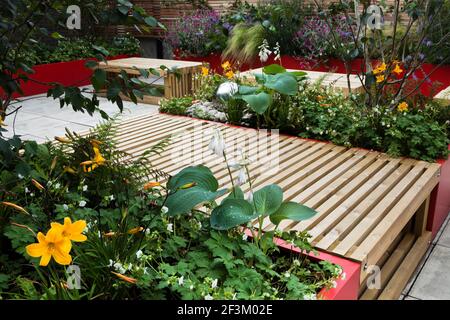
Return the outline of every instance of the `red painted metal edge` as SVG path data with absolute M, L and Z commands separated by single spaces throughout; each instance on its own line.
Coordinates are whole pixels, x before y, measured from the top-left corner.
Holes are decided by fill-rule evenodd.
M 37 65 L 33 67 L 34 73 L 27 75 L 31 80 L 27 81 L 23 81 L 19 84 L 24 94 L 17 94 L 13 95 L 13 98 L 24 97 L 39 94 L 46 93 L 51 87 L 45 84 L 48 83 L 58 83 L 65 86 L 80 86 L 89 85 L 93 70 L 85 67 L 85 63 L 90 60 L 97 60 L 93 58 L 91 59 L 86 59 Z M 119 55 L 106 59 L 109 60 L 113 60 L 130 57 L 134 55 Z M 0 88 L 0 96 L 4 93 Z
M 441 165 L 440 171 L 439 184 L 436 186 L 431 195 L 430 202 L 427 225 L 427 230 L 432 231 L 432 238 L 434 238 L 441 227 L 446 218 L 450 212 L 450 159 L 445 160 L 441 160 L 436 161 Z M 450 151 L 450 144 L 448 148 Z
M 342 267 L 344 276 L 342 276 L 338 279 L 336 279 L 336 287 L 328 289 L 324 287 L 318 294 L 318 298 L 324 300 L 357 300 L 360 286 L 360 271 L 361 263 L 356 262 L 321 251 L 317 251 L 317 256 L 313 253 L 308 253 L 307 256 L 314 261 L 323 261 L 325 260 L 338 265 Z M 282 239 L 274 237 L 275 244 L 281 248 L 301 254 L 305 254 L 300 249 L 287 242 Z M 250 237 L 252 237 L 252 233 L 249 229 L 245 229 L 245 234 Z

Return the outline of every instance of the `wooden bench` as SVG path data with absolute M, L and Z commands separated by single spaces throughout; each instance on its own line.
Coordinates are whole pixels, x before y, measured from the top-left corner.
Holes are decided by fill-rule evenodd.
M 346 96 L 348 93 L 348 85 L 347 78 L 346 74 L 325 72 L 312 71 L 300 70 L 289 69 L 286 71 L 302 71 L 307 73 L 307 79 L 311 82 L 322 81 L 322 86 L 327 87 L 329 86 L 335 89 L 341 90 Z M 357 75 L 350 75 L 350 79 L 351 88 L 352 92 L 364 92 L 363 86 Z M 241 77 L 251 81 L 255 80 L 254 74 L 260 74 L 263 72 L 263 68 L 259 68 L 240 73 Z
M 444 103 L 448 105 L 450 105 L 450 86 L 448 86 L 448 87 L 441 91 L 436 95 L 435 95 L 433 99 Z
M 103 69 L 111 76 L 115 76 L 123 70 L 130 76 L 140 77 L 141 75 L 138 69 L 154 69 L 158 71 L 164 82 L 156 81 L 155 85 L 160 86 L 164 91 L 163 97 L 168 99 L 176 97 L 182 97 L 191 94 L 198 87 L 200 83 L 196 76 L 201 72 L 202 63 L 198 62 L 186 61 L 155 59 L 135 57 L 136 58 L 129 58 L 113 60 L 99 63 L 99 68 Z M 145 95 L 141 102 L 152 104 L 158 104 L 162 97 Z M 161 65 L 170 68 L 176 68 L 178 75 L 161 69 Z M 145 78 L 141 77 L 142 81 L 146 82 Z M 152 80 L 159 80 L 154 76 Z
M 171 143 L 165 151 L 151 159 L 153 166 L 170 174 L 175 174 L 184 167 L 196 164 L 205 164 L 212 170 L 222 187 L 231 185 L 224 162 L 207 149 L 213 130 L 217 128 L 222 131 L 231 155 L 238 147 L 243 148 L 251 159 L 250 172 L 257 180 L 253 183 L 256 189 L 275 182 L 283 188 L 285 199 L 302 203 L 316 209 L 319 213 L 311 219 L 297 223 L 285 221 L 280 226 L 285 230 L 306 230 L 312 235 L 311 242 L 318 250 L 359 263 L 361 267 L 359 296 L 364 299 L 397 299 L 428 247 L 432 234 L 425 229 L 431 190 L 437 185 L 440 168 L 438 164 L 404 158 L 392 158 L 383 153 L 355 148 L 346 148 L 329 143 L 313 141 L 285 135 L 270 135 L 263 130 L 233 127 L 218 123 L 184 117 L 157 114 L 128 120 L 118 125 L 117 132 L 118 148 L 137 158 L 148 148 L 164 138 L 172 137 Z M 370 278 L 374 265 L 381 269 L 381 288 L 367 289 L 366 280 Z M 268 219 L 263 225 L 264 230 L 271 230 L 273 226 Z M 249 190 L 249 185 L 243 185 L 244 192 Z

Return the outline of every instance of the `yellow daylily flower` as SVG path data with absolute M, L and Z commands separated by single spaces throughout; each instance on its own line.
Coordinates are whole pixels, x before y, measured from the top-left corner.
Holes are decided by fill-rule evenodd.
M 90 172 L 94 170 L 97 167 L 104 164 L 106 161 L 104 157 L 101 154 L 98 148 L 99 147 L 93 147 L 94 153 L 94 158 L 91 160 L 85 161 L 79 164 L 84 167 L 83 168 L 84 172 Z
M 405 111 L 409 110 L 408 109 L 408 104 L 405 102 L 401 102 L 397 107 L 398 110 L 402 112 Z
M 51 227 L 52 229 L 56 229 L 60 231 L 63 237 L 65 237 L 72 241 L 78 242 L 82 242 L 87 240 L 87 237 L 84 235 L 82 233 L 86 227 L 86 221 L 82 220 L 75 221 L 73 224 L 69 216 L 64 218 L 64 223 L 63 225 L 57 222 L 53 222 L 51 223 Z
M 393 73 L 397 75 L 399 75 L 404 71 L 400 66 L 399 64 L 396 64 L 395 67 L 392 72 Z
M 378 74 L 384 72 L 386 70 L 387 66 L 384 62 L 375 69 L 373 71 L 374 74 Z
M 112 273 L 122 280 L 132 284 L 135 284 L 137 281 L 138 280 L 121 274 L 116 272 L 111 271 L 111 273 Z
M 47 266 L 51 259 L 53 257 L 56 262 L 61 265 L 68 265 L 72 262 L 72 258 L 69 253 L 72 247 L 71 241 L 67 237 L 63 237 L 61 231 L 58 229 L 51 228 L 46 235 L 40 232 L 37 234 L 38 243 L 31 244 L 26 247 L 26 252 L 32 257 L 36 258 L 41 257 L 39 265 L 42 266 Z
M 224 70 L 225 71 L 226 71 L 231 68 L 231 65 L 229 61 L 226 61 L 221 65 Z
M 70 143 L 71 141 L 71 140 L 65 137 L 61 137 L 55 136 L 55 140 L 62 143 Z
M 133 228 L 129 230 L 128 229 L 128 234 L 136 234 L 144 230 L 144 228 L 140 226 L 138 227 Z
M 385 76 L 383 75 L 380 75 L 376 76 L 376 82 L 379 83 L 383 82 L 385 80 Z
M 4 206 L 10 207 L 16 210 L 26 214 L 30 215 L 24 208 L 16 204 L 9 202 L 4 201 L 0 203 Z
M 160 186 L 162 185 L 158 182 L 150 182 L 146 183 L 143 187 L 144 191 L 145 190 L 151 189 L 158 186 Z
M 73 167 L 65 166 L 64 168 L 64 172 L 68 172 L 69 173 L 74 174 L 76 173 L 75 169 L 71 168 Z
M 31 179 L 32 184 L 38 189 L 42 191 L 43 190 L 45 189 L 39 182 L 34 179 Z
M 202 67 L 201 70 L 202 76 L 206 77 L 207 76 L 209 75 L 209 69 L 205 67 Z
M 90 142 L 94 149 L 95 148 L 99 148 L 99 145 L 103 143 L 104 142 L 95 139 L 91 139 Z
M 228 79 L 232 79 L 234 76 L 234 72 L 231 70 L 230 70 L 226 72 L 225 75 Z

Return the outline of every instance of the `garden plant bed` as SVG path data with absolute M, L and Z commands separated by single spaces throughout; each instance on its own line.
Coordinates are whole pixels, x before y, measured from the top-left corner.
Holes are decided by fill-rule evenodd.
M 286 136 L 268 136 L 267 132 L 235 127 L 199 120 L 163 115 L 153 115 L 124 122 L 117 127 L 118 148 L 137 158 L 150 145 L 164 138 L 173 137 L 170 146 L 152 162 L 155 167 L 173 175 L 187 164 L 205 164 L 211 169 L 221 185 L 230 184 L 225 165 L 208 152 L 208 141 L 213 129 L 220 128 L 228 145 L 233 143 L 245 149 L 250 158 L 255 155 L 263 139 L 264 148 L 275 147 L 275 151 L 263 157 L 262 164 L 251 163 L 249 169 L 263 168 L 256 184 L 277 183 L 283 188 L 287 200 L 299 202 L 318 210 L 318 214 L 311 219 L 298 223 L 283 222 L 279 226 L 285 230 L 307 230 L 312 236 L 312 244 L 323 252 L 359 263 L 362 270 L 381 262 L 390 250 L 395 250 L 395 243 L 408 224 L 412 223 L 415 244 L 406 256 L 407 266 L 400 274 L 405 279 L 395 280 L 405 284 L 419 262 L 428 245 L 430 234 L 425 231 L 429 197 L 439 180 L 440 165 L 404 158 L 392 158 L 382 153 L 355 148 L 348 149 L 331 144 Z M 365 287 L 366 274 L 361 272 L 360 278 L 361 290 Z M 263 228 L 270 231 L 273 225 L 267 220 Z M 279 170 L 271 171 L 278 164 Z M 243 190 L 247 191 L 249 187 L 244 185 Z

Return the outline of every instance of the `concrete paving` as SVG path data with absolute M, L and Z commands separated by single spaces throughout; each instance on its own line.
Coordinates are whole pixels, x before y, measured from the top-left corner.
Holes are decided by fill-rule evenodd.
M 8 132 L 7 136 L 13 135 L 13 131 L 24 138 L 38 141 L 53 140 L 55 136 L 63 135 L 66 127 L 74 131 L 86 131 L 102 121 L 100 114 L 90 115 L 74 111 L 69 107 L 59 108 L 59 101 L 40 95 L 19 103 L 22 107 L 18 112 L 16 117 L 11 116 L 6 119 Z M 412 278 L 404 290 L 401 299 L 407 300 L 450 299 L 450 278 L 448 271 L 450 264 L 450 227 L 449 218 L 447 218 Z M 144 104 L 135 104 L 131 102 L 124 102 L 124 111 L 121 116 L 124 119 L 131 117 L 159 112 L 157 106 Z M 110 116 L 117 114 L 119 110 L 117 106 L 100 97 L 100 109 L 102 109 Z
M 5 122 L 8 127 L 4 127 L 9 131 L 4 136 L 9 137 L 15 134 L 21 135 L 23 139 L 35 140 L 39 142 L 43 142 L 47 140 L 53 140 L 55 136 L 64 135 L 66 128 L 76 132 L 82 132 L 90 129 L 102 121 L 103 119 L 98 112 L 91 116 L 87 113 L 75 112 L 72 108 L 67 106 L 60 109 L 59 100 L 48 98 L 44 95 L 36 95 L 38 96 L 28 97 L 22 101 L 15 104 L 7 112 L 13 111 L 16 107 L 22 106 L 17 113 L 7 117 Z M 124 101 L 124 109 L 120 117 L 124 119 L 137 116 L 150 114 L 158 112 L 158 107 L 154 105 L 144 104 L 140 103 L 135 105 L 133 102 Z M 105 98 L 99 98 L 100 102 L 100 109 L 106 112 L 110 117 L 120 113 L 119 108 Z

